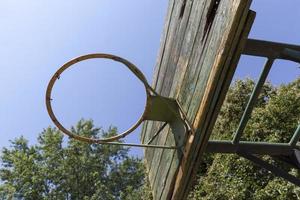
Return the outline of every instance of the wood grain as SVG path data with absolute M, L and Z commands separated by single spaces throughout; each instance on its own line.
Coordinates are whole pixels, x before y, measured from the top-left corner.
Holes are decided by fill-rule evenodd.
M 181 200 L 186 198 L 190 182 L 195 175 L 215 121 L 240 56 L 241 50 L 254 18 L 254 14 L 248 15 L 251 0 L 221 0 L 217 6 L 217 0 L 170 0 L 159 52 L 152 85 L 159 94 L 177 99 L 182 106 L 195 132 L 191 135 L 175 132 L 168 127 L 152 142 L 156 144 L 175 145 L 175 136 L 179 134 L 186 139 L 184 151 L 163 149 L 145 149 L 145 160 L 153 193 L 154 199 L 176 199 Z M 160 122 L 146 122 L 143 127 L 141 140 L 145 142 L 150 138 L 160 126 Z

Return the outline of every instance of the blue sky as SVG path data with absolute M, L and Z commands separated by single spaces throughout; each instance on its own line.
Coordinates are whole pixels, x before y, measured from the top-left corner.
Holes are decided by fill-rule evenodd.
M 89 53 L 100 52 L 115 54 L 125 58 L 136 64 L 151 82 L 153 71 L 158 50 L 168 1 L 164 0 L 129 0 L 123 1 L 115 0 L 75 1 L 68 0 L 64 1 L 57 0 L 47 1 L 30 0 L 32 1 L 2 0 L 0 4 L 0 22 L 2 30 L 0 34 L 0 89 L 1 93 L 0 104 L 0 133 L 1 137 L 0 148 L 9 145 L 9 140 L 24 135 L 33 145 L 38 134 L 52 123 L 47 114 L 44 101 L 45 90 L 49 79 L 59 66 L 71 59 L 80 55 Z M 80 118 L 93 119 L 96 125 L 106 128 L 111 124 L 118 126 L 121 131 L 126 129 L 133 124 L 143 111 L 145 96 L 143 87 L 135 77 L 119 64 L 106 61 L 96 60 L 80 64 L 66 73 L 58 83 L 53 92 L 53 106 L 60 121 L 68 127 L 77 122 Z M 249 37 L 288 43 L 300 44 L 300 1 L 290 0 L 254 0 L 251 8 L 257 12 L 257 17 Z M 284 61 L 279 61 L 269 75 L 274 84 L 286 83 L 300 75 L 299 69 L 296 64 Z M 263 64 L 263 59 L 243 57 L 236 74 L 237 78 L 251 77 L 256 78 Z M 128 142 L 138 142 L 138 132 L 129 136 Z

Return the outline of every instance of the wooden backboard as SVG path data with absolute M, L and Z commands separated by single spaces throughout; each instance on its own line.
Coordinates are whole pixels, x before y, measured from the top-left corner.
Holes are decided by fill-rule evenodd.
M 176 145 L 175 137 L 179 135 L 183 139 L 183 148 L 179 150 L 161 149 L 153 149 L 149 148 L 145 150 L 145 160 L 149 176 L 150 183 L 155 200 L 162 199 L 173 199 L 180 200 L 185 199 L 188 193 L 188 189 L 199 167 L 200 162 L 217 116 L 233 75 L 244 44 L 255 16 L 255 13 L 249 10 L 251 0 L 170 0 L 163 33 L 152 86 L 160 95 L 177 99 L 184 111 L 193 130 L 193 134 L 180 133 L 173 131 L 168 127 L 153 141 L 154 144 L 167 145 Z M 147 142 L 159 128 L 162 123 L 149 121 L 144 124 L 141 137 L 142 142 Z

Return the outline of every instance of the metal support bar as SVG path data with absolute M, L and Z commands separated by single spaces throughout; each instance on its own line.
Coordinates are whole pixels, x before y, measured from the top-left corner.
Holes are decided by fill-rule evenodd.
M 300 179 L 277 167 L 253 155 L 248 154 L 244 153 L 239 153 L 239 155 L 247 159 L 271 172 L 275 175 L 281 177 L 290 182 L 298 186 L 300 186 Z
M 181 147 L 176 146 L 172 146 L 158 145 L 142 144 L 129 143 L 113 142 L 99 142 L 96 144 L 107 145 L 111 145 L 124 146 L 135 147 L 152 148 L 170 149 L 180 149 Z
M 242 53 L 242 54 L 269 58 L 278 59 L 282 59 L 289 60 L 300 63 L 300 47 L 299 45 L 295 45 L 265 41 L 252 39 L 248 39 L 246 43 L 245 47 Z
M 300 138 L 300 124 L 299 124 L 294 134 L 289 143 L 289 145 L 292 145 L 290 146 L 295 147 Z
M 239 144 L 234 144 L 233 145 L 231 141 L 214 140 L 210 140 L 208 143 L 206 150 L 207 153 L 233 153 L 246 152 L 250 154 L 271 155 L 277 156 L 278 155 L 283 156 L 288 156 L 293 154 L 294 150 L 294 148 L 287 143 L 274 143 L 260 142 L 256 142 L 240 141 Z
M 274 59 L 273 58 L 269 58 L 266 62 L 266 63 L 262 71 L 258 81 L 256 84 L 254 89 L 251 95 L 247 105 L 240 122 L 237 130 L 235 134 L 232 142 L 234 143 L 232 144 L 238 144 L 243 132 L 250 117 L 254 106 L 258 97 L 262 87 L 266 79 L 274 61 Z
M 300 51 L 298 51 L 291 49 L 288 48 L 286 49 L 282 52 L 282 56 L 286 57 L 285 58 L 285 59 L 293 61 L 300 63 Z
M 152 143 L 155 138 L 159 135 L 159 132 L 160 134 L 163 129 L 164 129 L 167 124 L 167 122 L 165 122 L 156 133 L 146 144 L 148 145 Z
M 278 159 L 287 163 L 297 169 L 300 169 L 300 150 L 298 149 L 294 149 L 292 154 L 290 155 L 281 155 L 277 156 L 277 155 L 274 156 L 272 155 L 273 158 Z

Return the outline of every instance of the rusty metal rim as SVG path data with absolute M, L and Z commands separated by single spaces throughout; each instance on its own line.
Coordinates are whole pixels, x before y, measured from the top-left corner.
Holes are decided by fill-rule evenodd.
M 94 54 L 89 54 L 78 57 L 69 61 L 59 68 L 52 77 L 49 82 L 47 87 L 46 94 L 46 103 L 47 111 L 50 117 L 53 122 L 57 127 L 57 128 L 70 137 L 82 141 L 90 143 L 96 143 L 109 142 L 117 140 L 124 137 L 129 134 L 137 128 L 145 119 L 144 119 L 147 112 L 150 107 L 149 103 L 150 92 L 153 92 L 153 89 L 149 85 L 145 77 L 142 73 L 136 66 L 125 59 L 114 55 L 101 53 L 96 53 Z M 53 87 L 55 83 L 59 78 L 62 73 L 73 65 L 82 61 L 90 59 L 94 59 L 96 58 L 100 58 L 113 60 L 119 62 L 123 64 L 131 71 L 132 71 L 143 84 L 145 88 L 147 97 L 146 102 L 145 108 L 143 113 L 136 123 L 127 130 L 113 137 L 97 139 L 80 136 L 73 133 L 67 129 L 59 122 L 54 113 L 52 108 L 51 101 L 52 100 L 51 95 Z

